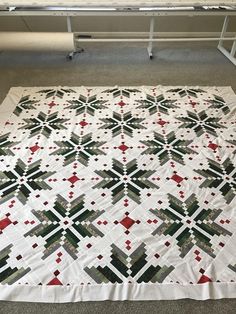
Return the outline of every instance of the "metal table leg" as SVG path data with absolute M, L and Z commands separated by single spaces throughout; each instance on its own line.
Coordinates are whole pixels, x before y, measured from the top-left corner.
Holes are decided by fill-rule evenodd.
M 155 19 L 154 17 L 153 17 L 151 17 L 150 24 L 149 38 L 150 40 L 147 48 L 149 57 L 151 60 L 153 57 L 153 42 L 152 40 L 154 36 Z
M 74 42 L 75 50 L 71 52 L 67 55 L 67 59 L 70 60 L 72 60 L 76 54 L 82 53 L 84 50 L 83 48 L 77 47 L 76 48 L 75 39 Z M 69 16 L 67 16 L 67 30 L 70 34 L 72 32 L 71 17 Z
M 234 41 L 230 52 L 226 49 L 225 49 L 223 45 L 223 41 L 221 40 L 220 39 L 218 46 L 218 50 L 222 52 L 225 56 L 227 58 L 236 66 L 236 59 L 235 55 L 236 51 L 236 41 Z M 224 21 L 223 26 L 221 33 L 221 38 L 225 38 L 226 36 L 227 29 L 229 21 L 229 17 L 227 16 L 226 16 Z

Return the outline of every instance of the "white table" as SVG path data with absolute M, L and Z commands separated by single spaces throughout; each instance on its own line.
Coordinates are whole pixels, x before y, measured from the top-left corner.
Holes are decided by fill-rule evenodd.
M 123 0 L 110 1 L 106 0 L 97 1 L 93 0 L 69 0 L 65 1 L 57 0 L 43 0 L 39 1 L 25 0 L 3 0 L 0 4 L 0 16 L 65 16 L 67 21 L 67 26 L 68 32 L 73 32 L 71 25 L 71 17 L 78 16 L 128 16 L 132 19 L 132 16 L 150 16 L 150 25 L 149 38 L 144 39 L 136 38 L 83 38 L 75 36 L 75 45 L 82 42 L 119 42 L 123 41 L 134 42 L 148 42 L 148 54 L 151 60 L 153 55 L 152 51 L 154 42 L 196 41 L 218 41 L 218 49 L 236 66 L 236 36 L 232 37 L 227 37 L 226 35 L 229 18 L 236 16 L 236 0 L 175 0 L 170 2 L 169 0 L 147 0 L 143 1 Z M 224 16 L 225 18 L 220 37 L 202 38 L 191 37 L 185 38 L 154 38 L 154 33 L 155 21 L 160 16 L 172 17 L 175 16 Z M 230 52 L 223 47 L 223 41 L 232 41 L 233 43 Z M 74 51 L 70 55 L 71 58 L 78 51 Z
M 93 7 L 97 6 L 98 7 L 138 7 L 173 6 L 192 6 L 215 5 L 219 6 L 224 5 L 235 5 L 235 0 L 176 0 L 172 1 L 166 0 L 147 0 L 143 1 L 137 0 L 64 0 L 66 1 L 58 0 L 38 0 L 40 1 L 34 0 L 1 0 L 2 5 L 9 6 L 65 6 Z

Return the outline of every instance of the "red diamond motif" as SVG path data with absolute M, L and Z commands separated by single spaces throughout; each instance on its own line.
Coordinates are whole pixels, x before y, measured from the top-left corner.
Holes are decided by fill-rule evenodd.
M 83 127 L 89 124 L 85 121 L 81 121 L 79 124 Z
M 126 105 L 123 101 L 121 101 L 117 104 L 122 107 Z
M 57 104 L 53 103 L 55 102 L 53 101 L 47 105 L 51 108 Z
M 163 120 L 159 120 L 158 123 L 159 125 L 164 126 L 167 122 Z
M 217 144 L 211 143 L 207 146 L 213 150 L 217 150 L 215 149 L 219 146 Z
M 6 228 L 7 226 L 11 224 L 11 220 L 9 218 L 5 218 L 1 220 L 0 221 L 0 230 L 2 230 Z
M 198 284 L 204 284 L 202 283 L 212 282 L 212 280 L 208 277 L 206 275 L 202 275 L 198 282 Z
M 35 146 L 30 147 L 30 149 L 33 153 L 37 151 L 37 150 L 41 148 L 37 145 L 33 145 Z
M 129 147 L 123 144 L 118 147 L 121 151 L 125 152 L 123 151 L 126 151 Z
M 79 180 L 79 178 L 75 175 L 71 177 L 67 180 L 69 181 L 73 184 Z
M 183 180 L 183 178 L 178 175 L 174 174 L 176 175 L 174 175 L 170 178 L 178 183 L 182 182 Z
M 201 261 L 201 257 L 199 256 L 198 256 L 194 259 L 197 260 L 199 263 Z
M 190 100 L 190 104 L 194 107 L 195 107 L 197 103 L 192 101 L 193 100 Z
M 119 222 L 127 229 L 131 228 L 131 226 L 136 222 L 134 220 L 129 217 L 125 217 L 122 221 Z
M 58 278 L 55 278 L 51 280 L 47 285 L 62 285 L 62 284 Z
M 55 276 L 58 276 L 60 273 L 57 269 L 54 273 Z

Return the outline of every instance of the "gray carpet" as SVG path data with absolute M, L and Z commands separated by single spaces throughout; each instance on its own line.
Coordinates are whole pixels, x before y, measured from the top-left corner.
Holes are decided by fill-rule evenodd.
M 170 301 L 130 302 L 112 302 L 108 301 L 104 302 L 93 302 L 66 304 L 40 304 L 20 303 L 0 302 L 0 313 L 5 314 L 7 313 L 12 314 L 76 314 L 116 314 L 120 313 L 125 314 L 183 314 L 212 314 L 210 313 L 219 314 L 235 314 L 236 300 L 228 300 L 206 301 L 205 302 L 188 300 Z
M 87 44 L 86 48 L 86 52 L 76 57 L 72 62 L 66 61 L 65 54 L 47 54 L 13 53 L 9 54 L 5 53 L 0 54 L 0 102 L 4 98 L 9 88 L 13 86 L 36 86 L 59 85 L 75 86 L 84 85 L 92 86 L 113 85 L 155 85 L 159 84 L 166 85 L 203 85 L 220 86 L 231 85 L 236 92 L 236 69 L 231 62 L 224 57 L 219 51 L 215 49 L 214 44 L 204 43 L 200 44 L 196 43 L 175 44 L 161 44 L 154 52 L 155 57 L 151 62 L 148 58 L 147 51 L 144 46 L 136 44 L 120 44 L 116 45 Z
M 141 45 L 132 44 L 106 45 L 86 45 L 86 52 L 78 56 L 71 62 L 66 61 L 64 54 L 18 53 L 0 53 L 0 103 L 3 99 L 11 86 L 44 86 L 61 85 L 74 86 L 85 85 L 89 86 L 128 85 L 161 85 L 225 86 L 230 85 L 236 92 L 236 69 L 220 52 L 216 50 L 213 44 L 206 43 L 198 44 L 183 44 L 164 44 L 155 49 L 155 57 L 152 61 L 148 60 L 146 49 Z M 129 314 L 138 313 L 146 314 L 151 313 L 171 314 L 184 313 L 200 313 L 231 314 L 235 313 L 236 299 L 208 301 L 203 302 L 190 300 L 147 302 L 103 302 L 67 304 L 36 304 L 9 302 L 0 302 L 0 314 L 6 313 L 15 314 L 28 313 L 43 314 L 48 313 L 52 314 L 95 313 L 125 313 Z

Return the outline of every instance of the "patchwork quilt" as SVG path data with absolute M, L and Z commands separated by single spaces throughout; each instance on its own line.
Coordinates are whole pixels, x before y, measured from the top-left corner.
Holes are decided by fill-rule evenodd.
M 65 302 L 105 300 L 152 300 L 185 298 L 202 299 L 236 297 L 236 155 L 236 96 L 230 87 L 173 87 L 169 86 L 139 87 L 60 87 L 12 88 L 0 108 L 0 300 L 51 302 Z

